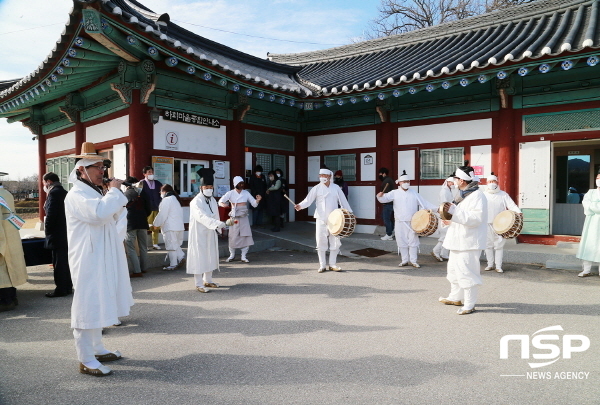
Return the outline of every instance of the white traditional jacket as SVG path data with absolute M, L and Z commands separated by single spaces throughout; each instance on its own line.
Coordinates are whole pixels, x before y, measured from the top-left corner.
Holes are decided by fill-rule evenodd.
M 405 190 L 401 189 L 397 189 L 385 194 L 381 197 L 377 197 L 379 202 L 384 203 L 393 202 L 394 213 L 395 221 L 410 222 L 414 214 L 420 209 L 429 209 L 436 210 L 437 207 L 426 200 L 415 191 L 411 189 Z
M 496 216 L 500 213 L 506 210 L 510 210 L 520 215 L 521 211 L 515 203 L 511 198 L 506 192 L 499 189 L 494 190 L 488 189 L 484 193 L 487 200 L 488 210 L 487 223 L 492 224 Z
M 122 234 L 117 230 L 126 228 L 126 205 L 129 201 L 119 189 L 113 187 L 103 196 L 89 185 L 77 180 L 65 198 L 65 206 L 70 269 L 73 283 L 74 293 L 71 315 L 71 328 L 94 329 L 110 326 L 119 322 L 119 317 L 127 316 L 133 303 L 132 291 Z
M 218 226 L 222 223 L 219 216 L 218 206 L 216 201 L 213 197 L 207 198 L 200 192 L 190 203 L 190 216 L 188 240 L 187 262 L 186 266 L 188 274 L 200 274 L 211 271 L 218 270 L 219 265 L 218 236 L 216 230 Z
M 339 186 L 331 182 L 328 188 L 323 182 L 318 184 L 311 189 L 305 199 L 299 204 L 302 209 L 309 207 L 316 199 L 316 207 L 314 217 L 323 221 L 327 221 L 329 216 L 332 211 L 338 208 L 338 203 L 343 208 L 351 212 L 353 212 L 343 192 Z
M 485 249 L 487 236 L 487 213 L 488 215 L 487 201 L 480 188 L 470 194 L 456 206 L 454 213 L 443 244 L 444 249 L 456 251 L 479 250 Z
M 576 257 L 583 260 L 595 262 L 600 262 L 600 189 L 590 189 L 585 195 L 582 202 L 584 213 L 586 216 L 583 228 L 581 240 L 579 245 L 579 249 Z
M 160 227 L 162 232 L 177 231 L 184 231 L 183 209 L 175 196 L 171 195 L 163 198 L 159 206 L 159 212 L 153 222 L 153 226 Z

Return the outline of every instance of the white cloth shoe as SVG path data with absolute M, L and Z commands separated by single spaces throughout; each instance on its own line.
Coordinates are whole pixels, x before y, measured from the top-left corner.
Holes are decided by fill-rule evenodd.
M 582 272 L 578 274 L 578 277 L 588 277 L 592 275 L 591 272 L 582 271 Z
M 431 254 L 434 258 L 436 260 L 439 262 L 443 262 L 445 260 L 440 256 L 439 256 L 434 252 L 432 250 Z
M 416 268 L 420 268 L 421 266 L 417 263 L 409 263 L 413 266 L 412 267 Z
M 154 250 L 162 250 L 162 249 L 158 244 L 154 244 L 153 247 Z
M 504 271 L 500 268 L 496 268 L 495 272 L 496 271 L 498 273 L 503 273 Z
M 318 273 L 322 273 L 326 271 L 326 268 L 322 267 L 318 269 Z
M 488 266 L 486 267 L 485 267 L 484 271 L 489 271 L 494 270 L 494 267 L 492 266 Z
M 241 261 L 245 263 L 249 263 L 249 260 L 247 258 L 243 257 L 242 256 Z
M 408 262 L 403 262 L 398 265 L 399 267 L 403 267 L 408 265 Z
M 379 239 L 386 241 L 392 240 L 394 239 L 393 235 L 387 235 L 387 234 L 382 237 Z
M 234 258 L 234 256 L 230 256 L 224 261 L 227 262 L 231 262 Z

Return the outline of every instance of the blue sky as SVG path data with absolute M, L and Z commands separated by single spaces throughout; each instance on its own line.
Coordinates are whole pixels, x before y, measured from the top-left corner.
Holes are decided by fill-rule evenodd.
M 191 31 L 215 41 L 262 58 L 266 57 L 267 53 L 292 53 L 322 49 L 349 43 L 353 40 L 361 37 L 372 19 L 376 17 L 379 0 L 330 0 L 324 1 L 302 0 L 138 0 L 143 4 L 158 13 L 169 13 L 171 20 Z M 72 0 L 0 0 L 0 80 L 19 78 L 33 72 L 51 51 L 60 36 L 73 4 Z M 7 124 L 5 119 L 0 119 L 0 171 L 9 172 L 11 180 L 37 173 L 37 143 L 31 140 L 32 134 L 19 124 Z M 273 39 L 264 39 L 224 32 L 227 31 Z

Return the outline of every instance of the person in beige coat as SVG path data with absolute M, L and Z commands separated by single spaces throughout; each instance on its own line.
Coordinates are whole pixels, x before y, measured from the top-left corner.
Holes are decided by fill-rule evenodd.
M 13 213 L 15 209 L 13 196 L 5 189 L 0 185 L 0 275 L 0 312 L 11 310 L 18 304 L 16 287 L 27 282 L 27 276 L 26 267 L 20 235 L 18 230 L 12 223 L 7 220 Z

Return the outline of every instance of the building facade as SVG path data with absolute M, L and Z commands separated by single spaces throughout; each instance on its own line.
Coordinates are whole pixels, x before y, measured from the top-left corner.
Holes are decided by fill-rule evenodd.
M 524 212 L 525 224 L 521 241 L 543 243 L 577 239 L 584 221 L 581 205 L 566 203 L 570 187 L 583 194 L 592 187 L 600 162 L 600 32 L 598 0 L 543 0 L 501 11 L 394 36 L 309 53 L 268 55 L 267 60 L 254 57 L 196 35 L 171 22 L 168 15 L 155 13 L 133 0 L 74 0 L 74 8 L 58 45 L 37 70 L 21 80 L 0 82 L 0 116 L 27 126 L 39 140 L 40 174 L 52 169 L 64 182 L 74 163 L 75 149 L 85 141 L 93 142 L 112 163 L 110 175 L 141 177 L 141 168 L 152 163 L 160 180 L 173 185 L 185 200 L 198 192 L 196 169 L 208 166 L 215 168 L 217 195 L 229 188 L 234 175 L 249 175 L 257 163 L 266 170 L 282 168 L 288 179 L 291 199 L 300 201 L 317 179 L 320 165 L 342 170 L 349 185 L 349 201 L 358 217 L 358 232 L 372 232 L 381 221 L 376 197 L 378 168 L 388 167 L 393 177 L 404 170 L 414 179 L 413 186 L 434 203 L 443 180 L 466 158 L 483 178 L 493 172 Z M 290 220 L 308 220 L 311 212 L 289 211 Z

